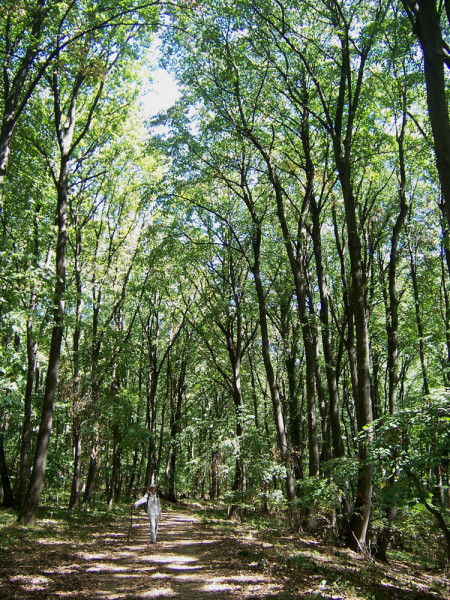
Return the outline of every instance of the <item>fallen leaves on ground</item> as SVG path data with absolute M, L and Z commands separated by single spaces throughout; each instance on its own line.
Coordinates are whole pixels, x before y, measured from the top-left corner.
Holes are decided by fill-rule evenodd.
M 315 537 L 254 528 L 249 525 L 217 519 L 202 520 L 189 508 L 175 507 L 163 514 L 156 545 L 149 544 L 149 524 L 144 513 L 134 517 L 132 530 L 126 517 L 111 516 L 110 522 L 73 520 L 65 528 L 51 522 L 30 530 L 16 526 L 3 529 L 3 547 L 0 551 L 0 596 L 1 600 L 58 598 L 100 600 L 160 598 L 178 598 L 182 600 L 233 599 L 251 600 L 273 598 L 284 600 L 310 599 L 353 600 L 450 600 L 449 581 L 443 571 L 427 571 L 418 565 L 394 560 L 387 564 L 381 564 L 345 549 L 331 546 Z

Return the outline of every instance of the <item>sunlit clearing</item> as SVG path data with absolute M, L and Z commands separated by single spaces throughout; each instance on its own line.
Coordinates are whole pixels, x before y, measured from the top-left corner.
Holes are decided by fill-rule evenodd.
M 265 577 L 260 575 L 249 576 L 239 575 L 241 576 L 226 577 L 221 579 L 222 582 L 239 583 L 255 583 L 267 581 Z
M 132 553 L 134 554 L 137 552 L 145 550 L 148 550 L 149 544 L 150 543 L 146 543 L 138 546 L 134 546 L 130 547 L 132 548 L 134 552 Z
M 152 590 L 141 594 L 141 597 L 146 598 L 171 597 L 174 597 L 178 595 L 171 589 L 169 588 L 159 588 L 161 589 Z
M 51 569 L 46 569 L 44 572 L 47 574 L 63 574 L 65 575 L 75 573 L 79 571 L 80 567 L 79 565 L 72 565 L 68 566 L 64 566 Z
M 185 556 L 169 556 L 169 557 L 161 555 L 151 555 L 149 556 L 143 557 L 140 559 L 147 562 L 166 563 L 186 563 L 197 562 L 198 559 L 196 558 Z
M 170 563 L 166 565 L 167 570 L 168 569 L 175 570 L 199 570 L 204 568 L 201 566 L 194 566 L 182 564 L 172 563 Z
M 23 590 L 30 591 L 44 590 L 51 580 L 45 577 L 39 576 L 19 576 L 11 577 L 11 581 L 19 582 L 22 586 Z
M 50 580 L 48 578 L 40 576 L 30 576 L 18 575 L 10 578 L 11 581 L 14 581 L 23 583 L 27 583 L 35 585 L 40 584 L 45 584 L 49 583 Z
M 86 560 L 103 560 L 108 558 L 108 555 L 104 553 L 93 554 L 80 552 L 81 553 L 77 553 L 77 556 Z
M 86 570 L 88 572 L 94 572 L 98 573 L 105 572 L 126 572 L 130 570 L 128 567 L 120 567 L 101 563 L 99 564 L 91 567 Z
M 133 571 L 136 572 L 146 573 L 150 573 L 156 570 L 157 568 L 158 567 L 149 566 L 145 566 L 139 567 L 133 566 Z
M 57 520 L 49 519 L 43 519 L 41 522 L 42 525 L 45 525 L 49 524 L 54 525 L 58 525 L 58 521 Z
M 50 539 L 41 538 L 36 540 L 37 543 L 41 545 L 50 545 L 55 546 L 55 545 L 59 546 L 68 545 L 72 546 L 74 542 L 70 541 L 65 541 L 67 542 L 61 541 L 57 541 Z
M 118 599 L 123 598 L 127 597 L 122 594 L 111 593 L 110 591 L 98 591 L 97 593 L 96 591 L 96 596 L 104 597 L 108 599 L 109 600 L 120 600 Z
M 179 546 L 186 546 L 203 544 L 214 544 L 219 542 L 219 540 L 215 539 L 211 539 L 199 541 L 195 539 L 190 539 L 192 540 L 185 539 L 187 540 L 177 540 L 173 544 L 170 542 L 165 543 L 163 542 L 166 547 Z
M 135 552 L 127 551 L 120 551 L 115 554 L 116 557 L 123 558 L 132 558 L 135 556 Z
M 236 583 L 243 583 L 252 582 L 252 581 L 252 578 L 247 578 L 243 577 L 242 579 L 238 578 L 213 578 L 199 589 L 202 591 L 207 592 L 236 591 L 242 590 L 240 585 L 233 585 L 226 582 L 231 581 L 236 581 Z M 272 590 L 277 590 L 282 589 L 282 586 L 275 584 L 269 584 L 267 587 Z M 253 581 L 255 584 L 259 581 L 264 581 L 264 579 L 255 578 Z M 253 587 L 253 590 L 257 590 L 261 587 L 257 585 Z
M 233 591 L 233 586 L 227 584 L 213 583 L 202 586 L 201 590 L 207 592 L 214 592 L 229 591 Z

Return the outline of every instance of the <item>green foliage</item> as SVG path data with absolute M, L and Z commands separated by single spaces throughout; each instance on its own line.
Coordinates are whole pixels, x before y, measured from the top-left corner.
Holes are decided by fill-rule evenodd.
M 55 130 L 54 98 L 56 73 L 62 110 L 67 117 L 75 83 L 80 83 L 69 177 L 69 239 L 63 349 L 44 495 L 50 501 L 68 502 L 74 465 L 73 432 L 80 429 L 83 482 L 96 444 L 100 444 L 96 502 L 104 502 L 111 490 L 115 460 L 120 462 L 118 494 L 134 496 L 144 484 L 148 454 L 152 447 L 163 492 L 173 484 L 177 494 L 208 497 L 241 507 L 245 519 L 259 520 L 255 509 L 285 515 L 286 462 L 282 462 L 263 358 L 255 274 L 255 243 L 261 234 L 260 270 L 268 323 L 269 351 L 297 477 L 295 506 L 305 513 L 314 505 L 319 520 L 352 506 L 359 467 L 358 446 L 373 437 L 368 461 L 374 466 L 373 532 L 387 527 L 386 508 L 399 508 L 401 519 L 392 528 L 397 548 L 416 538 L 422 554 L 436 525 L 423 509 L 435 506 L 448 524 L 449 420 L 449 279 L 440 186 L 432 153 L 423 72 L 408 21 L 396 6 L 354 3 L 247 2 L 208 1 L 192 7 L 180 2 L 166 8 L 162 59 L 180 83 L 181 99 L 168 111 L 144 125 L 139 105 L 143 66 L 159 16 L 157 5 L 138 9 L 131 1 L 54 3 L 46 8 L 39 36 L 30 33 L 35 4 L 7 2 L 0 8 L 0 50 L 6 62 L 0 106 L 4 111 L 8 76 L 11 83 L 28 48 L 34 52 L 18 102 L 23 102 L 12 142 L 9 168 L 2 185 L 0 215 L 0 417 L 7 464 L 13 487 L 17 489 L 27 367 L 27 327 L 31 325 L 37 360 L 32 399 L 30 465 L 38 426 L 53 318 L 55 230 L 55 196 L 61 148 Z M 309 328 L 317 343 L 316 391 L 322 386 L 324 405 L 318 424 L 318 446 L 321 451 L 326 424 L 331 435 L 326 368 L 336 373 L 346 458 L 320 461 L 320 475 L 306 478 L 312 432 L 305 406 L 305 351 L 292 271 L 281 228 L 268 161 L 281 187 L 290 239 L 303 270 Z M 357 437 L 359 403 L 353 396 L 350 358 L 354 323 L 347 215 L 335 152 L 341 141 L 351 166 L 349 177 L 356 209 L 355 235 L 360 243 L 371 357 L 371 395 L 376 421 Z M 393 314 L 389 291 L 392 232 L 399 214 L 399 185 L 403 185 L 409 213 L 399 234 L 395 269 L 399 319 L 397 412 L 389 415 L 389 324 Z M 329 332 L 334 364 L 326 364 L 320 341 L 324 331 L 312 215 L 307 204 L 313 193 L 320 213 L 320 239 L 329 305 Z M 292 565 L 317 574 L 315 561 L 292 557 Z M 425 369 L 432 394 L 424 397 Z
M 383 417 L 373 424 L 376 434 L 373 446 L 373 464 L 384 467 L 384 482 L 389 481 L 382 489 L 382 496 L 390 507 L 405 502 L 410 506 L 431 500 L 434 492 L 433 471 L 450 460 L 450 450 L 448 438 L 448 425 L 450 418 L 450 395 L 446 389 L 434 389 L 428 398 L 418 398 L 408 406 L 398 410 L 396 414 Z

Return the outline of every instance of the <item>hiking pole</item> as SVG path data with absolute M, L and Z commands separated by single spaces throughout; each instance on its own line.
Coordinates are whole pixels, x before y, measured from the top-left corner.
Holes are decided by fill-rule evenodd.
M 129 544 L 132 527 L 133 513 L 133 506 L 131 506 L 130 511 L 130 523 L 127 540 L 127 544 Z

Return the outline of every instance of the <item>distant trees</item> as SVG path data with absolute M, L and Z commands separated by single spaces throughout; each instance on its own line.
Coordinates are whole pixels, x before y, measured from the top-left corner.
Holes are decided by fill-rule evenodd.
M 18 498 L 21 508 L 20 521 L 25 524 L 34 523 L 43 482 L 53 416 L 61 349 L 65 329 L 66 273 L 70 218 L 75 218 L 75 264 L 77 287 L 77 323 L 74 336 L 74 394 L 78 395 L 80 322 L 82 284 L 80 277 L 80 226 L 78 213 L 69 214 L 76 194 L 86 192 L 86 182 L 92 182 L 101 175 L 103 165 L 98 151 L 111 144 L 113 127 L 117 127 L 117 112 L 132 100 L 133 90 L 128 85 L 128 97 L 120 87 L 132 74 L 127 69 L 138 56 L 136 29 L 140 22 L 147 27 L 138 33 L 140 43 L 147 45 L 156 13 L 142 6 L 140 12 L 130 5 L 121 9 L 106 6 L 101 17 L 87 6 L 69 5 L 61 15 L 41 1 L 34 6 L 5 5 L 4 36 L 3 120 L 0 144 L 1 152 L 2 199 L 3 255 L 8 262 L 8 248 L 21 248 L 29 242 L 22 235 L 21 224 L 29 221 L 32 241 L 22 260 L 16 252 L 11 266 L 19 273 L 29 262 L 33 275 L 28 296 L 22 299 L 24 309 L 28 311 L 26 332 L 27 368 Z M 11 222 L 11 211 L 18 194 L 12 190 L 25 184 L 24 173 L 15 172 L 16 162 L 10 159 L 15 129 L 20 143 L 18 147 L 22 164 L 26 162 L 26 156 L 32 157 L 37 168 L 50 174 L 55 187 L 56 203 L 55 268 L 53 306 L 45 309 L 45 320 L 53 323 L 43 390 L 42 416 L 37 439 L 33 449 L 35 456 L 31 478 L 27 485 L 27 467 L 31 446 L 30 437 L 33 383 L 35 372 L 37 346 L 34 325 L 36 313 L 43 313 L 36 282 L 39 278 L 39 269 L 50 267 L 53 240 L 45 241 L 47 257 L 42 257 L 43 232 L 40 224 L 44 207 L 53 221 L 48 185 L 35 178 L 34 185 L 28 187 L 30 198 L 24 197 L 25 202 L 33 201 L 32 210 L 21 213 L 19 225 Z M 123 19 L 133 14 L 136 21 L 123 30 Z M 13 303 L 3 302 L 3 313 L 10 313 L 16 299 L 12 297 Z M 83 28 L 78 30 L 75 23 L 84 13 Z M 35 107 L 30 104 L 31 97 L 40 98 Z M 95 216 L 95 209 L 88 209 L 88 218 Z M 18 120 L 22 115 L 23 126 L 17 130 Z M 20 335 L 16 333 L 16 346 L 20 348 Z M 97 207 L 103 201 L 97 197 Z M 30 160 L 28 170 L 33 168 Z
M 316 532 L 327 520 L 354 551 L 366 549 L 369 528 L 381 560 L 402 518 L 420 505 L 433 516 L 445 541 L 449 539 L 448 449 L 445 443 L 450 336 L 448 225 L 442 146 L 432 114 L 436 94 L 446 103 L 446 19 L 436 12 L 442 54 L 435 69 L 428 58 L 428 4 L 321 2 L 313 7 L 296 1 L 179 3 L 166 8 L 163 59 L 181 83 L 182 97 L 171 109 L 153 119 L 154 131 L 144 127 L 137 103 L 140 82 L 138 70 L 157 18 L 156 6 L 127 4 L 94 11 L 86 4 L 69 4 L 64 13 L 42 1 L 20 8 L 4 5 L 3 162 L 0 222 L 1 340 L 0 469 L 4 505 L 17 505 L 23 525 L 35 522 L 41 495 L 67 504 L 69 517 L 79 505 L 102 499 L 109 507 L 159 477 L 161 489 L 175 502 L 180 493 L 227 501 L 231 518 L 243 517 L 248 506 L 287 506 L 293 524 Z M 429 77 L 437 73 L 442 85 L 433 92 Z M 425 73 L 418 57 L 417 36 L 425 57 Z
M 429 182 L 411 175 L 416 156 L 411 152 L 413 140 L 428 130 L 422 107 L 406 92 L 405 81 L 422 91 L 420 72 L 413 61 L 414 45 L 399 5 L 391 7 L 375 2 L 363 7 L 326 2 L 314 9 L 298 2 L 268 2 L 256 5 L 246 2 L 220 7 L 202 4 L 201 12 L 181 6 L 172 16 L 189 35 L 168 31 L 169 61 L 189 91 L 185 100 L 195 112 L 196 129 L 189 135 L 176 110 L 172 110 L 173 144 L 185 143 L 193 164 L 216 165 L 215 180 L 232 182 L 229 189 L 237 201 L 248 207 L 254 223 L 253 245 L 257 242 L 262 222 L 249 198 L 256 198 L 265 215 L 277 214 L 280 229 L 272 223 L 274 237 L 282 238 L 292 272 L 305 358 L 301 368 L 308 418 L 308 453 L 310 478 L 326 472 L 326 452 L 314 460 L 319 444 L 315 413 L 326 401 L 330 408 L 321 412 L 321 443 L 325 449 L 330 421 L 335 458 L 344 456 L 340 430 L 366 432 L 359 438 L 359 472 L 354 497 L 348 543 L 355 551 L 364 548 L 371 510 L 373 465 L 370 455 L 373 415 L 380 418 L 387 409 L 394 415 L 399 379 L 403 390 L 410 357 L 405 355 L 401 374 L 398 367 L 401 339 L 397 281 L 399 273 L 411 272 L 411 284 L 402 277 L 401 294 L 405 298 L 405 285 L 415 306 L 419 363 L 426 395 L 431 390 L 424 350 L 425 333 L 416 275 L 419 255 L 407 252 L 409 232 L 422 217 L 413 209 L 413 198 Z M 438 217 L 439 189 L 434 183 L 434 219 Z M 375 259 L 390 246 L 389 266 Z M 380 390 L 380 369 L 385 369 L 384 406 Z M 321 367 L 327 371 L 327 395 L 322 388 Z M 248 191 L 239 191 L 239 165 Z M 377 331 L 382 321 L 388 336 L 382 342 Z M 417 19 L 427 8 L 407 8 Z M 322 331 L 322 359 L 318 353 L 318 327 Z M 377 311 L 378 299 L 384 298 L 385 315 Z M 288 437 L 294 437 L 293 420 L 287 427 Z M 425 170 L 437 181 L 427 158 Z M 383 282 L 384 296 L 380 295 L 379 276 Z M 354 454 L 347 437 L 347 453 Z M 323 243 L 328 254 L 324 266 Z M 396 211 L 392 199 L 399 198 Z M 280 452 L 285 443 L 279 438 Z M 339 413 L 340 402 L 346 412 Z

